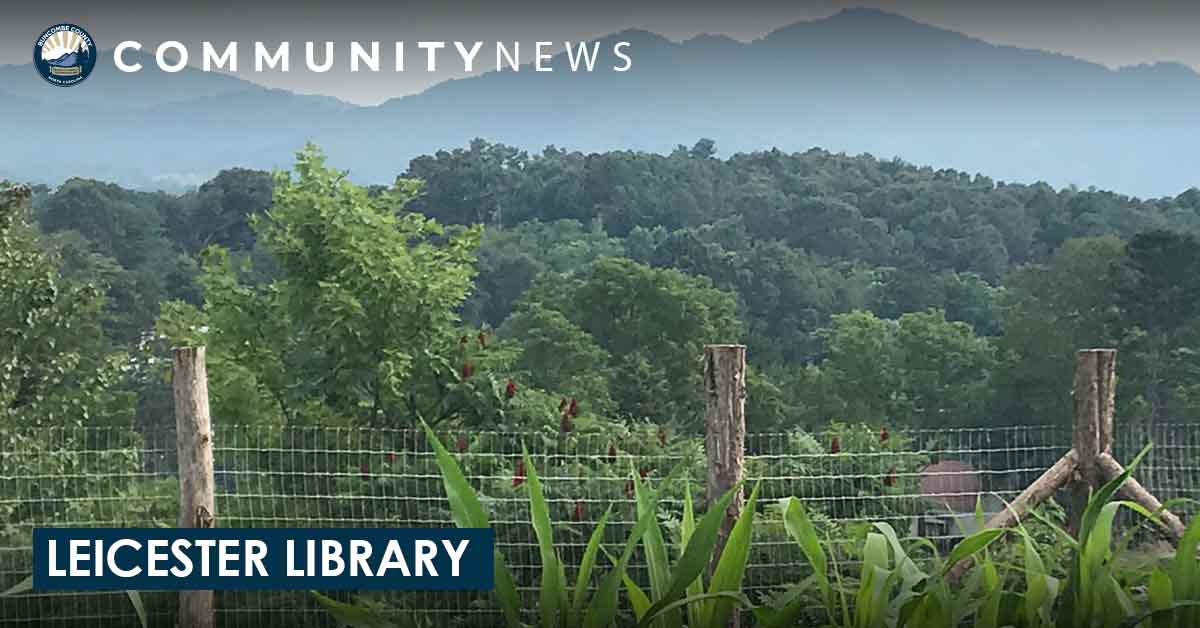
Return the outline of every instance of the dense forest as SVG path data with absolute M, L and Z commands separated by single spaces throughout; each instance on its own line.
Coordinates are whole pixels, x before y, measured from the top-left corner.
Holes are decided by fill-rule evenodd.
M 1200 417 L 1200 188 L 1169 198 L 1142 200 L 1104 191 L 1007 184 L 978 175 L 816 150 L 800 153 L 764 151 L 719 158 L 711 140 L 664 155 L 638 152 L 579 153 L 549 147 L 537 155 L 477 139 L 471 146 L 416 158 L 391 186 L 356 186 L 311 146 L 300 152 L 291 173 L 229 169 L 187 194 L 147 193 L 88 179 L 70 179 L 57 188 L 5 186 L 0 239 L 0 420 L 23 424 L 167 424 L 171 406 L 164 387 L 166 349 L 184 341 L 208 345 L 214 414 L 223 424 L 337 423 L 407 425 L 419 418 L 498 428 L 537 423 L 649 422 L 688 432 L 698 426 L 700 347 L 709 342 L 744 342 L 749 346 L 748 415 L 754 431 L 819 426 L 835 420 L 918 427 L 1059 423 L 1068 416 L 1071 365 L 1076 348 L 1116 345 L 1120 351 L 1119 405 L 1123 421 L 1178 422 Z

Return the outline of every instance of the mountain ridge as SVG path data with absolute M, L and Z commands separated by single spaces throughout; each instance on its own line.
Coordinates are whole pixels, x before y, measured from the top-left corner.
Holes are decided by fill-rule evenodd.
M 550 144 L 584 152 L 624 149 L 664 152 L 707 136 L 725 153 L 775 148 L 799 152 L 815 146 L 837 152 L 862 153 L 985 174 L 999 180 L 1103 187 L 1143 197 L 1176 194 L 1197 184 L 1196 166 L 1185 157 L 1200 139 L 1200 121 L 1191 103 L 1200 102 L 1200 72 L 1171 61 L 1113 68 L 1058 53 L 996 44 L 876 9 L 848 9 L 824 19 L 793 23 L 748 42 L 704 34 L 677 42 L 643 29 L 628 29 L 593 40 L 602 44 L 598 68 L 621 64 L 606 43 L 631 40 L 631 71 L 561 72 L 568 60 L 561 51 L 549 62 L 556 72 L 496 71 L 445 81 L 420 92 L 367 106 L 269 88 L 234 76 L 189 69 L 166 78 L 143 52 L 144 71 L 134 74 L 99 72 L 79 87 L 103 119 L 56 123 L 49 135 L 86 141 L 112 155 L 102 171 L 126 184 L 143 185 L 162 162 L 197 180 L 230 166 L 284 167 L 304 141 L 316 141 L 339 166 L 367 182 L 389 182 L 414 156 L 463 145 L 476 136 L 534 151 Z M 25 131 L 58 106 L 59 92 L 19 81 L 14 98 L 0 97 L 0 132 L 16 139 L 0 156 L 0 170 L 31 179 L 54 178 L 31 166 L 43 134 L 31 139 Z M 25 80 L 41 80 L 26 66 L 0 66 L 0 83 L 11 89 L 12 67 L 29 70 Z M 72 173 L 93 176 L 91 159 L 61 165 Z M 42 104 L 30 111 L 27 98 Z

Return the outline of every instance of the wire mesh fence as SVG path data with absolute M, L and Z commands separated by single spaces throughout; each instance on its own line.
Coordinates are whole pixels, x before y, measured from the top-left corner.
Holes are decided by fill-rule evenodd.
M 950 541 L 972 522 L 977 497 L 988 512 L 1001 508 L 1071 446 L 1068 427 L 1005 427 L 888 432 L 875 427 L 834 425 L 828 431 L 750 434 L 746 438 L 746 476 L 762 486 L 745 591 L 754 599 L 763 600 L 810 575 L 800 550 L 787 536 L 776 502 L 792 496 L 802 499 L 818 525 L 836 538 L 850 538 L 864 522 L 887 521 L 902 532 Z M 434 454 L 422 431 L 336 427 L 217 427 L 214 436 L 217 519 L 220 527 L 444 527 L 452 524 Z M 618 433 L 445 431 L 441 436 L 490 508 L 497 543 L 528 595 L 540 577 L 536 540 L 530 524 L 521 451 L 527 447 L 546 489 L 564 564 L 577 565 L 595 523 L 608 511 L 605 541 L 612 548 L 622 542 L 634 524 L 633 473 L 659 485 L 674 470 L 665 492 L 662 524 L 667 537 L 674 537 L 685 490 L 703 504 L 705 462 L 702 438 L 673 436 L 653 425 L 638 425 Z M 0 429 L 0 591 L 32 573 L 31 529 L 46 526 L 123 527 L 174 526 L 179 502 L 173 430 L 81 429 Z M 1157 446 L 1139 470 L 1138 477 L 1164 501 L 1195 495 L 1200 485 L 1200 424 L 1160 425 L 1152 429 L 1118 424 L 1114 445 L 1117 458 L 1127 461 L 1151 440 Z M 0 626 L 136 626 L 135 611 L 124 593 L 42 593 L 0 599 Z M 217 592 L 219 626 L 321 626 L 334 624 L 305 592 Z M 409 593 L 356 592 L 357 603 L 415 611 L 436 625 L 492 626 L 500 620 L 488 594 L 453 592 Z M 143 593 L 151 625 L 173 625 L 176 597 L 171 593 Z M 643 559 L 636 555 L 630 576 L 644 584 L 648 579 Z

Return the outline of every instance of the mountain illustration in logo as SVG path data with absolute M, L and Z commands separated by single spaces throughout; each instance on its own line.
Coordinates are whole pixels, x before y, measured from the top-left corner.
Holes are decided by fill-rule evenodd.
M 71 67 L 79 64 L 79 53 L 72 52 L 55 59 L 48 59 L 46 62 L 50 65 L 58 67 Z
M 81 34 L 71 31 L 60 31 L 47 39 L 42 47 L 42 59 L 50 65 L 60 67 L 67 67 L 79 65 L 79 57 L 90 54 L 88 43 Z

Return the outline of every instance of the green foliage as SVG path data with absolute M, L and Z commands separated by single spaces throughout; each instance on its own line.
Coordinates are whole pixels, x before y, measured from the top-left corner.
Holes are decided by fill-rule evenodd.
M 149 625 L 145 608 L 141 595 L 138 591 L 125 591 L 126 595 L 138 618 L 139 624 L 142 628 L 147 628 Z M 33 577 L 30 576 L 4 591 L 0 592 L 0 598 L 5 597 L 12 597 L 27 593 L 33 589 Z
M 268 173 L 240 168 L 233 168 L 219 173 L 212 179 L 201 185 L 195 192 L 183 196 L 178 207 L 163 216 L 173 240 L 185 250 L 194 253 L 213 245 L 236 251 L 248 251 L 254 247 L 256 235 L 252 226 L 252 217 L 266 211 L 271 206 L 274 180 Z
M 540 480 L 527 450 L 523 453 L 522 460 L 527 475 L 532 524 L 538 541 L 542 579 L 539 596 L 538 624 L 547 628 L 558 626 L 609 626 L 616 617 L 618 589 L 634 547 L 650 526 L 655 526 L 656 507 L 639 513 L 637 522 L 626 541 L 620 558 L 602 580 L 596 592 L 588 599 L 589 590 L 578 579 L 585 583 L 594 566 L 600 535 L 594 532 L 576 575 L 577 585 L 568 587 L 565 568 L 554 544 L 552 523 Z M 435 450 L 456 524 L 461 527 L 489 527 L 489 517 L 478 497 L 455 460 L 437 438 L 436 434 L 426 426 L 426 433 Z M 500 602 L 508 625 L 518 627 L 522 625 L 520 619 L 519 594 L 503 557 L 497 549 L 495 557 L 496 596 Z M 652 506 L 658 499 L 656 494 L 644 498 L 647 506 Z
M 61 252 L 63 272 L 72 279 L 93 283 L 106 291 L 108 299 L 103 322 L 105 331 L 116 342 L 131 343 L 153 325 L 161 301 L 171 298 L 194 299 L 195 261 L 168 238 L 163 225 L 163 213 L 174 209 L 174 198 L 163 194 L 130 191 L 109 183 L 72 178 L 51 193 L 36 199 L 34 203 L 39 226 Z
M 517 301 L 532 284 L 535 278 L 543 272 L 567 273 L 584 268 L 598 258 L 625 255 L 625 247 L 622 241 L 607 234 L 598 222 L 586 225 L 574 220 L 563 219 L 551 222 L 531 221 L 504 228 L 489 228 L 485 230 L 479 248 L 479 275 L 476 279 L 475 287 L 463 308 L 465 318 L 476 324 L 498 325 L 509 315 Z
M 434 221 L 412 214 L 396 214 L 418 193 L 417 183 L 401 179 L 393 189 L 374 195 L 346 180 L 345 174 L 326 167 L 322 155 L 312 146 L 299 153 L 294 174 L 277 174 L 271 208 L 251 224 L 276 266 L 276 278 L 265 284 L 244 284 L 224 248 L 210 247 L 204 255 L 204 308 L 197 313 L 179 302 L 165 309 L 158 330 L 176 342 L 197 342 L 194 330 L 202 330 L 212 360 L 231 376 L 213 386 L 218 405 L 232 409 L 254 391 L 258 399 L 240 407 L 263 411 L 267 402 L 274 406 L 269 414 L 246 422 L 311 420 L 322 417 L 352 418 L 379 424 L 402 416 L 430 414 L 427 403 L 441 404 L 445 387 L 462 379 L 452 348 L 457 347 L 455 308 L 461 304 L 471 284 L 477 229 L 446 236 Z
M 520 305 L 500 330 L 503 335 L 520 344 L 520 354 L 513 366 L 530 384 L 539 388 L 578 397 L 588 407 L 602 412 L 614 410 L 614 405 L 609 388 L 609 378 L 603 367 L 611 361 L 610 354 L 597 344 L 594 338 L 560 311 L 540 302 L 528 302 Z
M 1125 416 L 1154 421 L 1177 420 L 1200 410 L 1194 308 L 1196 193 L 1143 201 L 1099 191 L 1001 184 L 984 177 L 819 151 L 746 153 L 719 160 L 710 140 L 663 155 L 621 151 L 590 155 L 550 148 L 535 154 L 477 139 L 467 147 L 416 158 L 395 186 L 355 187 L 308 148 L 292 176 L 233 168 L 184 194 L 145 193 L 82 178 L 37 191 L 31 202 L 39 224 L 17 230 L 30 248 L 57 261 L 63 302 L 76 287 L 92 283 L 105 295 L 73 298 L 101 333 L 75 334 L 73 340 L 110 348 L 153 345 L 135 368 L 140 424 L 158 423 L 169 403 L 145 358 L 163 358 L 167 343 L 204 340 L 221 372 L 212 394 L 222 414 L 243 423 L 323 422 L 462 421 L 475 425 L 511 424 L 519 419 L 494 394 L 512 376 L 521 389 L 578 397 L 594 413 L 694 425 L 695 348 L 706 341 L 745 342 L 750 348 L 748 415 L 752 429 L 817 427 L 837 418 L 941 426 L 990 421 L 1052 423 L 1068 411 L 1061 392 L 1076 348 L 1117 345 L 1123 353 L 1119 395 Z M 464 357 L 454 339 L 503 322 L 507 346 Z M 907 360 L 944 356 L 955 358 L 910 368 Z M 464 359 L 471 360 L 474 377 L 462 378 Z M 156 318 L 161 338 L 146 339 Z
M 1067 241 L 1045 265 L 1021 267 L 1009 277 L 1004 300 L 1004 335 L 997 340 L 1001 362 L 998 400 L 1010 416 L 1034 424 L 1054 423 L 1070 413 L 1070 400 L 1061 393 L 1070 387 L 1075 351 L 1081 348 L 1113 345 L 1119 336 L 1120 312 L 1113 307 L 1111 292 L 1115 266 L 1122 257 L 1122 243 L 1112 236 Z
M 788 531 L 815 570 L 807 585 L 815 588 L 825 612 L 825 626 L 863 627 L 953 627 L 962 625 L 1039 627 L 1064 626 L 1134 626 L 1154 615 L 1161 625 L 1179 625 L 1193 610 L 1194 593 L 1178 595 L 1180 589 L 1190 590 L 1194 573 L 1195 539 L 1200 538 L 1200 526 L 1192 524 L 1170 570 L 1155 567 L 1148 577 L 1149 585 L 1143 597 L 1114 559 L 1113 540 L 1114 516 L 1119 508 L 1130 508 L 1151 519 L 1155 515 L 1130 502 L 1110 501 L 1146 453 L 1142 452 L 1121 477 L 1114 479 L 1091 496 L 1085 511 L 1079 537 L 1065 554 L 1066 578 L 1052 574 L 1060 565 L 1045 562 L 1040 545 L 1024 526 L 1017 529 L 1024 561 L 1019 565 L 1002 565 L 992 558 L 990 547 L 1006 534 L 1006 530 L 984 529 L 962 539 L 942 561 L 934 555 L 933 571 L 924 567 L 888 524 L 879 523 L 866 535 L 861 548 L 862 562 L 854 576 L 827 558 L 834 550 L 829 540 L 820 538 L 799 499 L 786 500 L 784 507 Z M 787 606 L 756 611 L 768 626 L 795 625 L 807 600 L 801 597 Z M 949 569 L 963 560 L 972 560 L 973 567 L 961 582 L 948 580 Z M 1001 575 L 1001 569 L 1021 572 L 1020 591 L 1007 589 L 1011 582 Z M 858 589 L 847 589 L 842 582 L 856 577 Z M 913 546 L 929 545 L 927 541 L 913 539 Z
M 565 341 L 563 356 L 555 356 L 548 346 L 537 354 L 527 352 L 525 365 L 530 371 L 548 373 L 564 358 L 601 357 L 598 348 L 608 354 L 608 360 L 598 368 L 607 377 L 607 387 L 620 415 L 669 422 L 694 428 L 701 409 L 695 391 L 701 387 L 696 361 L 705 343 L 734 341 L 742 335 L 733 296 L 714 288 L 711 282 L 668 269 L 654 269 L 623 258 L 600 259 L 578 276 L 546 275 L 540 278 L 522 301 L 514 318 L 501 329 L 507 335 L 514 336 L 518 330 L 538 343 L 542 338 Z M 598 369 L 594 363 L 569 365 L 565 375 L 571 378 L 582 368 Z M 592 390 L 582 390 L 600 396 L 599 383 L 580 382 Z
M 1200 327 L 1194 315 L 1200 305 L 1200 282 L 1194 269 L 1200 268 L 1200 241 L 1193 235 L 1159 231 L 1137 234 L 1126 246 L 1126 258 L 1117 270 L 1115 303 L 1122 313 L 1125 326 L 1122 347 L 1133 369 L 1130 377 L 1122 377 L 1124 399 L 1136 402 L 1147 421 L 1174 420 L 1178 417 L 1192 415 L 1199 409 L 1197 393 L 1200 389 L 1195 375 L 1200 372 L 1200 353 L 1195 350 L 1200 337 Z
M 877 422 L 887 420 L 906 426 L 927 427 L 971 424 L 986 416 L 990 409 L 990 378 L 995 362 L 993 350 L 988 340 L 977 337 L 966 323 L 947 321 L 941 311 L 905 313 L 896 321 L 887 321 L 861 311 L 835 316 L 831 327 L 825 334 L 828 355 L 821 366 L 822 374 L 832 380 L 833 387 L 841 401 L 840 415 L 860 421 Z
M 94 286 L 65 280 L 59 269 L 59 260 L 43 251 L 36 232 L 29 224 L 25 202 L 29 195 L 28 188 L 0 189 L 0 346 L 5 348 L 0 354 L 0 426 L 62 425 L 103 422 L 110 423 L 127 422 L 132 419 L 131 398 L 120 390 L 123 356 L 107 351 L 100 328 L 104 298 Z
M 788 536 L 796 543 L 812 569 L 812 576 L 790 585 L 790 595 L 781 603 L 755 603 L 739 591 L 751 548 L 760 487 L 756 485 L 732 529 L 710 577 L 705 576 L 732 491 L 716 502 L 697 521 L 686 485 L 678 544 L 667 544 L 660 527 L 662 495 L 674 473 L 655 491 L 632 473 L 637 503 L 637 523 L 622 541 L 619 558 L 602 546 L 608 511 L 591 533 L 578 568 L 568 572 L 561 556 L 544 486 L 528 450 L 523 453 L 532 526 L 537 542 L 541 580 L 536 605 L 522 600 L 502 555 L 496 553 L 497 594 L 509 626 L 522 626 L 522 616 L 535 615 L 537 625 L 609 627 L 620 621 L 618 588 L 623 582 L 629 608 L 640 627 L 724 626 L 736 608 L 752 611 L 757 625 L 778 628 L 805 624 L 849 628 L 953 628 L 964 625 L 1018 628 L 1152 626 L 1185 627 L 1200 606 L 1195 552 L 1200 539 L 1200 522 L 1190 524 L 1173 560 L 1149 567 L 1143 578 L 1123 572 L 1113 545 L 1116 511 L 1126 507 L 1153 521 L 1156 515 L 1132 503 L 1111 499 L 1143 459 L 1148 447 L 1124 471 L 1092 495 L 1083 514 L 1078 541 L 1071 540 L 1062 552 L 1051 552 L 1025 524 L 1013 530 L 984 528 L 963 538 L 944 556 L 939 556 L 934 542 L 919 538 L 902 538 L 887 522 L 876 522 L 857 537 L 852 561 L 827 533 L 822 532 L 800 499 L 791 497 L 778 504 Z M 477 527 L 490 525 L 488 511 L 456 460 L 427 428 L 457 525 Z M 349 626 L 387 626 L 363 607 L 319 598 L 335 617 Z M 626 570 L 632 550 L 640 544 L 648 566 L 648 583 L 637 583 Z M 586 585 L 599 569 L 596 558 L 607 553 L 612 564 L 594 589 Z M 1006 536 L 1016 536 L 1019 560 L 1010 560 L 1002 543 Z M 960 580 L 951 575 L 952 568 L 965 560 L 972 566 Z M 1069 536 L 1055 526 L 1053 544 Z M 810 614 L 814 601 L 821 613 Z M 1053 526 L 1039 514 L 1038 521 Z

